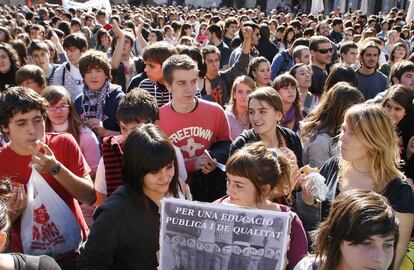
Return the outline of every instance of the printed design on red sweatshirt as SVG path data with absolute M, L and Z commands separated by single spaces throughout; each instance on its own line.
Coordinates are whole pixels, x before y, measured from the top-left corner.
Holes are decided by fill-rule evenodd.
M 213 132 L 209 129 L 197 126 L 191 127 L 186 127 L 179 130 L 173 133 L 169 137 L 173 144 L 179 147 L 183 154 L 186 153 L 185 158 L 191 158 L 195 156 L 197 150 L 202 150 L 206 147 L 204 141 L 210 142 L 212 140 Z
M 197 150 L 203 149 L 205 145 L 197 143 L 194 140 L 194 138 L 190 138 L 188 139 L 187 140 L 187 144 L 180 147 L 180 150 L 186 152 L 187 152 L 189 157 L 194 157 Z

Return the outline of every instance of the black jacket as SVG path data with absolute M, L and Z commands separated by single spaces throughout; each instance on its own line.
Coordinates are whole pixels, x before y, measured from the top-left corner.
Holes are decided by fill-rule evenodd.
M 302 147 L 301 142 L 297 134 L 296 134 L 291 130 L 285 127 L 277 126 L 277 130 L 284 138 L 286 142 L 286 146 L 295 153 L 297 160 L 298 166 L 301 167 L 303 166 L 302 151 Z M 235 139 L 230 147 L 230 155 L 247 144 L 255 142 L 260 140 L 259 136 L 255 132 L 253 128 L 249 130 L 244 130 L 242 134 L 241 134 Z
M 124 186 L 120 186 L 94 213 L 94 221 L 87 241 L 81 248 L 77 263 L 77 270 L 83 270 L 128 269 L 154 270 L 158 267 L 156 253 L 159 249 L 159 237 L 160 217 L 158 213 L 158 206 L 148 198 L 148 209 L 128 194 Z

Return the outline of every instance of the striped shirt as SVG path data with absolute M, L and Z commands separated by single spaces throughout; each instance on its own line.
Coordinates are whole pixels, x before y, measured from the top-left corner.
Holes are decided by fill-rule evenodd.
M 139 88 L 148 91 L 156 100 L 159 107 L 161 107 L 172 100 L 172 96 L 165 86 L 157 82 L 152 82 L 149 78 L 145 79 L 139 84 Z M 201 98 L 201 94 L 199 88 L 196 93 L 196 97 Z
M 164 85 L 161 84 L 156 82 L 153 82 L 147 78 L 148 79 L 144 79 L 139 85 L 139 88 L 148 91 L 156 100 L 159 107 L 160 107 L 167 103 L 172 99 L 172 95 L 171 94 Z

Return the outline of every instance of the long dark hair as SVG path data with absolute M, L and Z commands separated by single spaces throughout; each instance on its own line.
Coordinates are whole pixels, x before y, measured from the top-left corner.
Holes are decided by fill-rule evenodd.
M 406 86 L 399 84 L 392 86 L 388 89 L 384 98 L 382 102 L 382 107 L 386 107 L 387 102 L 391 100 L 397 103 L 404 108 L 406 114 L 397 125 L 397 132 L 399 135 L 403 135 L 404 145 L 408 144 L 409 136 L 407 138 L 406 130 L 413 124 L 409 121 L 412 119 L 412 114 L 414 110 L 414 106 L 413 102 L 414 98 L 414 93 L 409 89 Z
M 314 248 L 316 257 L 321 259 L 322 263 L 318 269 L 323 270 L 327 270 L 336 269 L 341 253 L 340 247 L 343 241 L 348 241 L 353 245 L 357 245 L 362 243 L 371 236 L 378 235 L 385 237 L 390 235 L 394 236 L 394 257 L 398 242 L 399 234 L 398 221 L 392 208 L 383 196 L 372 191 L 356 190 L 351 190 L 340 194 L 333 203 L 327 220 L 321 223 L 318 230 L 314 234 Z M 393 269 L 394 259 L 393 260 L 388 270 Z
M 335 142 L 339 139 L 335 137 L 340 133 L 340 127 L 343 122 L 344 116 L 347 109 L 356 104 L 364 102 L 364 97 L 360 91 L 346 82 L 338 83 L 322 96 L 322 100 L 312 112 L 304 119 L 301 131 L 301 136 L 303 139 L 312 141 L 315 136 L 322 131 L 327 133 L 329 136 L 334 137 Z
M 5 51 L 9 58 L 10 64 L 10 68 L 9 72 L 10 72 L 14 75 L 21 65 L 17 51 L 9 44 L 7 43 L 0 43 L 0 49 L 2 49 Z
M 295 32 L 294 28 L 292 26 L 288 26 L 284 31 L 283 38 L 282 36 L 282 41 L 285 47 L 285 49 L 288 49 L 289 42 L 291 45 L 295 39 Z M 291 39 L 293 40 L 288 41 L 288 34 L 291 32 L 293 32 L 294 34 L 293 38 Z
M 326 94 L 330 89 L 332 87 L 339 82 L 347 82 L 353 86 L 358 88 L 358 80 L 356 72 L 350 67 L 340 64 L 336 64 L 331 70 L 325 82 L 323 90 L 323 93 Z
M 130 133 L 124 143 L 124 150 L 122 174 L 122 179 L 128 193 L 141 204 L 148 209 L 149 203 L 147 198 L 144 193 L 143 186 L 143 179 L 146 174 L 162 169 L 173 162 L 175 167 L 175 173 L 170 183 L 168 193 L 175 197 L 178 197 L 178 167 L 174 148 L 165 134 L 156 126 L 152 124 L 146 124 L 136 129 Z

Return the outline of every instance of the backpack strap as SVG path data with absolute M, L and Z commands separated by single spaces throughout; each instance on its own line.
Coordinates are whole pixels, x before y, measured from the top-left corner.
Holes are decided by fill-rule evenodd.
M 52 66 L 52 71 L 50 76 L 46 78 L 46 84 L 49 85 L 51 84 L 56 70 L 59 66 L 54 64 Z
M 25 255 L 26 257 L 25 263 L 24 270 L 38 270 L 40 265 L 40 256 L 37 256 Z
M 68 61 L 65 65 L 64 63 L 62 75 L 62 86 L 65 86 L 65 78 L 66 68 L 67 68 L 69 72 L 70 70 L 70 65 Z
M 66 85 L 65 84 L 65 78 L 66 68 L 64 65 L 62 75 L 62 86 Z

